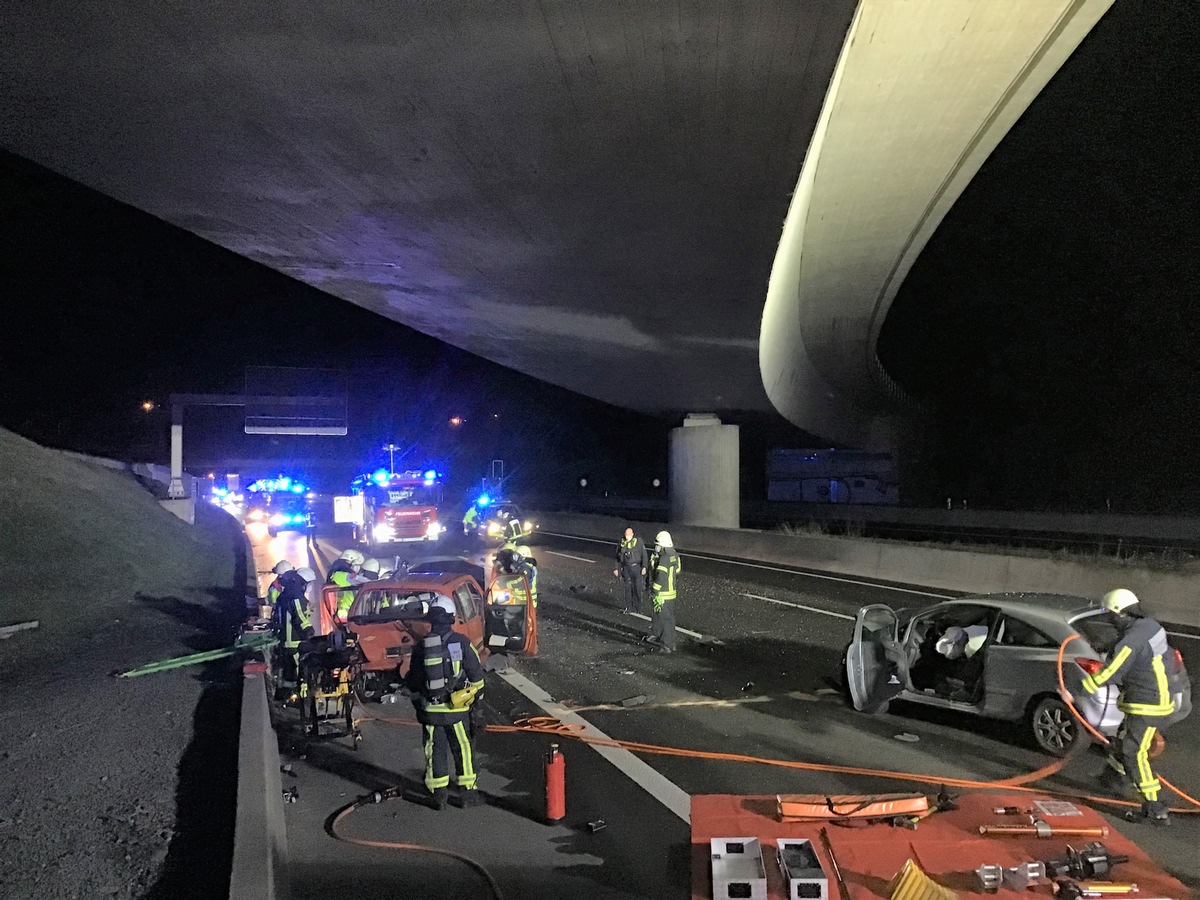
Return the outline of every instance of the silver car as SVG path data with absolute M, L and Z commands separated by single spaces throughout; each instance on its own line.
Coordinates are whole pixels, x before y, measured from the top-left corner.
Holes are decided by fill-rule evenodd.
M 847 685 L 854 708 L 869 712 L 881 712 L 893 698 L 995 719 L 1026 722 L 1038 747 L 1054 755 L 1066 755 L 1085 735 L 1058 694 L 1058 656 L 1060 644 L 1069 636 L 1079 635 L 1065 650 L 1063 678 L 1081 714 L 1103 734 L 1114 735 L 1124 715 L 1116 707 L 1118 688 L 1104 685 L 1094 696 L 1082 692 L 1083 672 L 1098 670 L 1102 656 L 1119 638 L 1109 614 L 1082 598 L 1055 594 L 1007 593 L 971 596 L 944 602 L 912 614 L 877 604 L 860 608 L 845 661 Z

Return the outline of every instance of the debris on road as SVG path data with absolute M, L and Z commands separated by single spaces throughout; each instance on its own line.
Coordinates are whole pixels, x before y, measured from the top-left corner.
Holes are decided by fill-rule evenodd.
M 0 640 L 6 640 L 10 638 L 19 631 L 35 629 L 39 627 L 39 620 L 32 620 L 24 622 L 0 627 Z
M 297 788 L 291 787 L 283 792 L 283 798 L 286 803 L 294 803 L 298 801 L 299 795 Z
M 596 833 L 606 828 L 607 824 L 605 820 L 599 819 L 587 823 L 588 828 L 592 833 Z
M 911 733 L 903 732 L 905 733 L 900 733 L 893 736 L 894 739 L 899 741 L 913 743 L 919 742 L 920 740 L 919 736 Z
M 629 708 L 639 706 L 645 704 L 649 698 L 645 695 L 637 695 L 621 700 L 620 705 L 625 708 Z

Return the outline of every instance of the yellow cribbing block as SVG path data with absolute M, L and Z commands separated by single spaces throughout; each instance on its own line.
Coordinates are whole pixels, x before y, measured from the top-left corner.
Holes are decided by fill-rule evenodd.
M 955 900 L 956 894 L 931 879 L 916 862 L 910 859 L 896 876 L 889 882 L 887 889 L 890 900 Z

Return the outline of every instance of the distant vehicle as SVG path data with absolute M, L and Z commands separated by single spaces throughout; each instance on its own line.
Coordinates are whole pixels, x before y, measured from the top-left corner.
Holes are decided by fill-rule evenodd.
M 1106 684 L 1093 696 L 1082 691 L 1082 675 L 1100 669 L 1104 653 L 1117 643 L 1118 633 L 1108 612 L 1080 597 L 1031 593 L 1008 593 L 973 596 L 943 602 L 916 613 L 899 611 L 880 604 L 860 608 L 844 661 L 846 683 L 854 708 L 868 712 L 884 711 L 892 698 L 994 719 L 1024 721 L 1039 749 L 1062 757 L 1086 737 L 1058 693 L 1057 656 L 1062 641 L 1073 634 L 1081 637 L 1067 646 L 1064 662 L 1064 681 L 1082 715 L 1104 735 L 1114 735 L 1124 715 L 1117 708 L 1118 688 Z
M 244 520 L 248 523 L 262 523 L 267 525 L 269 534 L 273 536 L 286 531 L 303 531 L 307 526 L 311 509 L 311 500 L 317 496 L 303 483 L 284 475 L 271 479 L 261 479 L 248 486 L 246 493 Z
M 479 515 L 473 530 L 463 528 L 469 535 L 488 541 L 502 541 L 510 539 L 528 539 L 539 527 L 527 518 L 516 503 L 505 500 L 493 501 L 479 510 Z
M 352 497 L 346 498 L 354 540 L 367 544 L 372 551 L 392 543 L 416 541 L 438 541 L 445 529 L 440 514 L 443 501 L 442 474 L 432 469 L 392 473 L 381 469 L 372 474 L 360 476 L 352 484 Z

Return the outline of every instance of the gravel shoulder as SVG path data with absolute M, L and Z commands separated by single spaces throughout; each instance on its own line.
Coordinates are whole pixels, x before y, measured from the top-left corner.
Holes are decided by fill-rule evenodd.
M 187 526 L 159 507 L 151 494 L 127 474 L 89 465 L 0 430 L 0 625 L 38 619 L 40 626 L 0 642 L 0 761 L 4 774 L 0 787 L 0 893 L 7 898 L 201 898 L 226 896 L 232 847 L 240 676 L 230 662 L 131 679 L 116 679 L 111 673 L 154 660 L 227 645 L 242 616 L 246 576 L 243 539 L 239 524 L 218 510 L 200 509 L 196 527 Z

